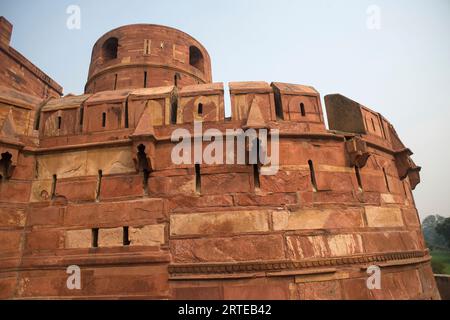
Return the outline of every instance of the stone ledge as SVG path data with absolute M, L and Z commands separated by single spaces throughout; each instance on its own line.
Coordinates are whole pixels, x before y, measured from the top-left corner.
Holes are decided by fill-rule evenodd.
M 311 268 L 310 273 L 316 273 L 318 268 L 330 268 L 327 272 L 335 272 L 331 268 L 335 266 L 344 266 L 367 263 L 371 262 L 376 263 L 382 263 L 385 265 L 390 262 L 395 262 L 401 260 L 407 260 L 410 262 L 417 263 L 429 261 L 428 251 L 410 251 L 406 252 L 399 252 L 380 254 L 351 256 L 345 257 L 325 259 L 309 259 L 300 261 L 286 260 L 254 262 L 213 263 L 169 264 L 169 273 L 172 279 L 176 279 L 201 275 L 210 275 L 214 278 L 217 275 L 240 273 L 254 274 L 262 271 L 266 276 L 273 275 L 286 275 L 282 272 Z

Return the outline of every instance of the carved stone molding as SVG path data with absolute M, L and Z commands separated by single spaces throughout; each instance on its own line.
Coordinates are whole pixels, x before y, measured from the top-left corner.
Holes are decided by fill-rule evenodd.
M 200 274 L 221 274 L 246 273 L 291 271 L 301 269 L 314 268 L 313 270 L 318 268 L 354 265 L 372 263 L 385 263 L 391 261 L 405 260 L 417 258 L 423 258 L 428 255 L 428 251 L 409 251 L 405 252 L 400 252 L 373 254 L 365 255 L 318 259 L 311 259 L 295 261 L 294 260 L 243 262 L 203 263 L 179 264 L 173 264 L 169 265 L 169 272 L 172 277 Z

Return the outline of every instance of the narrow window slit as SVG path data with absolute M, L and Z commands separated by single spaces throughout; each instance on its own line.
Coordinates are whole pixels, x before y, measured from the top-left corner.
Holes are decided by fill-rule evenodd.
M 146 88 L 147 88 L 147 71 L 145 71 L 144 74 L 144 83 L 143 87 Z
M 147 196 L 149 195 L 148 185 L 149 175 L 150 174 L 148 170 L 146 169 L 144 169 L 143 172 L 143 185 L 144 195 Z
M 304 104 L 305 103 L 300 103 L 300 107 L 301 115 L 304 116 L 306 115 Z
M 178 85 L 178 80 L 182 79 L 181 78 L 181 76 L 178 72 L 174 74 L 174 86 L 177 87 Z
M 118 76 L 119 75 L 115 74 L 114 87 L 113 91 L 114 90 L 118 89 L 117 88 L 117 84 Z
M 254 164 L 253 167 L 254 185 L 255 189 L 259 189 L 260 187 L 260 172 L 258 164 Z
M 94 248 L 98 248 L 98 240 L 99 232 L 99 228 L 93 228 L 92 231 L 92 247 Z
M 104 111 L 102 114 L 102 127 L 106 127 L 106 114 Z
M 53 200 L 56 196 L 56 188 L 57 180 L 57 176 L 55 173 L 52 178 L 51 195 L 51 199 Z
M 102 170 L 99 170 L 98 173 L 98 177 L 96 191 L 96 201 L 98 202 L 100 199 L 101 186 L 102 178 Z
M 198 109 L 197 111 L 198 115 L 203 115 L 203 104 L 201 103 L 198 104 Z
M 200 164 L 195 164 L 195 179 L 196 191 L 197 193 L 201 193 L 201 179 Z
M 57 128 L 60 129 L 61 129 L 62 119 L 61 115 L 60 117 L 59 115 L 57 118 Z
M 363 190 L 361 177 L 360 173 L 360 169 L 356 166 L 355 167 L 355 174 L 357 179 L 358 187 L 359 191 L 362 192 Z
M 129 246 L 131 242 L 129 239 L 129 228 L 130 227 L 126 226 L 124 227 L 123 228 L 123 245 L 125 246 Z
M 144 54 L 147 55 L 150 53 L 150 49 L 149 47 L 150 43 L 149 39 L 145 39 L 144 42 Z
M 129 128 L 129 114 L 128 99 L 127 99 L 125 103 L 125 128 Z
M 310 171 L 311 185 L 312 183 L 313 191 L 316 192 L 317 192 L 317 184 L 315 174 L 313 163 L 310 159 L 308 162 Z
M 177 101 L 175 101 L 172 103 L 171 110 L 171 124 L 176 124 L 177 122 L 177 114 L 178 106 Z
M 80 116 L 79 125 L 82 126 L 83 124 L 84 112 L 84 108 L 82 105 L 80 108 Z

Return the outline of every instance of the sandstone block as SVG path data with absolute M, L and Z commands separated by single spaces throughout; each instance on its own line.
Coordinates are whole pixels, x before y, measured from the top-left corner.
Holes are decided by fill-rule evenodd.
M 165 243 L 165 224 L 160 224 L 158 225 L 150 225 L 139 227 L 129 227 L 129 238 L 131 246 L 158 246 Z
M 403 221 L 401 211 L 399 208 L 379 207 L 368 206 L 364 208 L 367 221 L 369 227 L 399 227 L 403 226 Z
M 114 247 L 123 246 L 123 227 L 118 227 L 120 228 L 103 228 L 99 229 L 98 242 L 99 247 Z
M 90 229 L 85 229 L 81 230 L 69 230 L 65 232 L 65 248 L 69 249 L 78 248 L 88 248 L 92 247 L 92 230 Z
M 260 232 L 269 230 L 268 217 L 268 212 L 264 211 L 227 211 L 229 212 L 207 213 L 202 213 L 180 214 L 172 215 L 170 219 L 170 234 L 173 236 L 187 235 L 208 234 L 246 233 L 251 232 Z
M 274 230 L 299 230 L 312 229 L 349 228 L 362 227 L 363 225 L 360 209 L 301 209 L 293 212 L 283 211 L 275 211 L 272 215 Z

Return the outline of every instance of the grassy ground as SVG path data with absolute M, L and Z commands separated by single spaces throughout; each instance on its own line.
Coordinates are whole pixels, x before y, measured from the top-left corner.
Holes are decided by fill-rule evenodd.
M 435 274 L 450 274 L 450 251 L 436 250 L 432 250 L 434 251 L 431 251 L 432 260 L 432 264 L 433 270 Z

